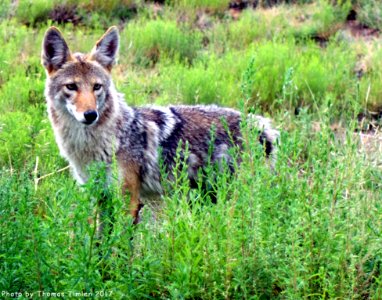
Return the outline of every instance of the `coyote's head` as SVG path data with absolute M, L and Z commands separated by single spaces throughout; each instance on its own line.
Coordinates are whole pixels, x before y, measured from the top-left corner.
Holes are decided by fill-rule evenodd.
M 98 120 L 105 106 L 110 88 L 113 88 L 110 76 L 110 72 L 115 62 L 119 44 L 119 36 L 117 27 L 111 27 L 100 39 L 89 54 L 71 53 L 63 37 L 57 28 L 52 27 L 47 30 L 44 38 L 42 48 L 42 63 L 46 70 L 48 76 L 46 90 L 46 94 L 51 101 L 55 109 L 73 116 L 77 121 L 87 125 L 95 124 Z

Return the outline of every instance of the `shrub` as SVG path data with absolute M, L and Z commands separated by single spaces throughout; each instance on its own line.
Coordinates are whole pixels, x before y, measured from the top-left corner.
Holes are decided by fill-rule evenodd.
M 331 5 L 329 1 L 322 0 L 314 5 L 309 6 L 307 11 L 308 15 L 304 16 L 309 20 L 302 20 L 304 21 L 301 27 L 301 32 L 298 27 L 296 28 L 292 28 L 292 31 L 296 37 L 317 37 L 327 39 L 335 33 L 341 28 L 343 23 L 346 19 L 348 15 L 351 8 L 351 5 L 349 1 L 345 1 L 341 4 L 335 6 Z M 309 8 L 313 8 L 313 12 L 309 15 Z M 295 18 L 298 18 L 298 15 L 295 15 Z
M 131 18 L 135 15 L 137 8 L 141 6 L 142 1 L 138 0 L 127 0 L 119 1 L 115 0 L 109 1 L 102 1 L 98 0 L 94 1 L 86 0 L 88 1 L 73 1 L 74 4 L 78 11 L 78 16 L 80 19 L 82 24 L 89 27 L 105 29 L 113 25 L 120 23 L 121 21 L 125 21 Z
M 307 5 L 295 6 L 282 5 L 275 8 L 251 10 L 252 9 L 245 10 L 237 21 L 225 21 L 215 26 L 211 33 L 208 33 L 209 40 L 212 40 L 212 45 L 218 50 L 225 47 L 242 49 L 246 47 L 250 44 L 262 39 L 273 40 L 281 40 L 285 38 L 295 37 L 296 39 L 303 40 L 314 38 L 318 38 L 327 39 L 339 30 L 350 9 L 350 4 L 347 2 L 341 6 L 333 6 L 324 0 L 319 2 Z
M 192 67 L 177 63 L 178 64 L 171 64 L 160 68 L 162 75 L 160 80 L 163 91 L 162 97 L 166 97 L 172 103 L 202 104 L 215 103 L 224 103 L 230 93 L 228 91 L 231 82 L 227 82 L 223 77 L 224 76 L 221 69 L 214 69 L 213 64 L 216 68 L 216 63 L 210 61 L 208 65 L 199 62 L 194 64 Z
M 44 96 L 44 84 L 42 71 L 40 65 L 39 58 L 34 58 L 34 63 L 29 64 L 25 62 L 25 70 L 19 70 L 14 74 L 12 74 L 12 79 L 10 79 L 3 84 L 0 89 L 0 96 L 2 99 L 2 104 L 0 108 L 0 112 L 15 111 L 26 111 L 30 105 L 36 105 L 45 103 Z
M 249 92 L 248 104 L 265 110 L 275 109 L 273 108 L 294 109 L 299 106 L 308 106 L 315 110 L 318 104 L 325 101 L 325 93 L 331 93 L 331 103 L 338 108 L 345 109 L 356 97 L 356 77 L 354 71 L 356 52 L 345 44 L 340 44 L 336 41 L 330 42 L 325 50 L 311 42 L 306 47 L 302 47 L 293 40 L 286 40 L 282 42 L 262 42 L 252 46 L 245 50 L 230 51 L 220 56 L 199 56 L 191 66 L 172 61 L 162 61 L 157 67 L 159 74 L 151 80 L 155 90 L 159 96 L 158 101 L 163 103 L 184 102 L 192 104 L 199 103 L 219 103 L 230 106 L 237 106 L 241 97 L 240 85 L 242 76 L 252 58 L 254 59 L 251 85 Z
M 216 55 L 200 56 L 195 60 L 192 66 L 182 64 L 178 62 L 174 63 L 170 61 L 163 61 L 158 65 L 158 69 L 161 75 L 157 80 L 160 92 L 160 101 L 165 100 L 164 102 L 185 102 L 191 104 L 195 104 L 220 103 L 218 104 L 234 107 L 238 107 L 239 101 L 243 96 L 240 91 L 241 77 L 255 51 L 252 47 L 246 51 L 240 50 L 228 52 L 220 56 Z
M 131 49 L 125 45 L 124 46 L 123 53 L 131 52 L 136 62 L 144 65 L 151 64 L 155 64 L 159 59 L 162 56 L 176 57 L 184 61 L 191 62 L 195 57 L 200 46 L 200 38 L 198 34 L 186 28 L 182 28 L 174 21 L 159 20 L 149 20 L 143 23 L 142 21 L 134 22 L 129 23 L 129 24 L 123 33 L 123 39 L 126 43 L 131 44 Z
M 0 23 L 0 41 L 3 45 L 0 54 L 0 87 L 9 79 L 11 74 L 22 69 L 22 58 L 28 56 L 30 52 L 34 51 L 34 45 L 30 43 L 34 36 L 25 26 L 19 26 L 16 22 L 12 21 L 4 21 Z
M 297 50 L 293 43 L 286 44 L 272 43 L 265 43 L 256 47 L 254 68 L 255 72 L 253 93 L 253 99 L 255 99 L 256 104 L 261 104 L 269 107 L 281 92 L 285 73 L 288 68 L 293 66 L 293 54 Z M 266 78 L 272 78 L 271 80 L 267 80 Z
M 36 23 L 43 22 L 47 21 L 49 16 L 50 11 L 53 9 L 55 2 L 51 0 L 21 0 L 17 6 L 15 16 L 21 23 L 29 25 L 36 25 Z
M 363 24 L 376 29 L 382 30 L 382 9 L 380 1 L 376 0 L 358 0 L 358 5 L 356 5 L 357 16 L 359 21 Z
M 33 156 L 33 149 L 34 135 L 41 117 L 36 117 L 36 111 L 30 108 L 29 111 L 24 113 L 20 112 L 11 112 L 1 115 L 0 120 L 0 137 L 1 141 L 0 146 L 0 165 L 7 166 L 18 169 L 22 169 L 26 165 L 30 167 L 33 163 L 35 159 Z
M 100 169 L 95 170 L 94 178 L 83 188 L 76 187 L 66 174 L 55 174 L 43 181 L 36 192 L 30 173 L 11 174 L 4 170 L 0 170 L 0 210 L 4 219 L 0 249 L 2 256 L 0 285 L 2 289 L 36 290 L 41 286 L 47 291 L 59 290 L 65 292 L 104 290 L 115 298 L 129 297 L 137 300 L 148 295 L 154 298 L 174 298 L 178 297 L 212 299 L 218 298 L 253 297 L 302 299 L 315 293 L 330 298 L 360 298 L 369 295 L 380 299 L 380 270 L 381 258 L 379 226 L 381 208 L 378 201 L 381 197 L 380 178 L 357 148 L 352 129 L 346 131 L 344 138 L 347 142 L 339 145 L 330 128 L 330 113 L 321 114 L 319 131 L 312 130 L 312 115 L 303 113 L 289 122 L 290 130 L 282 132 L 276 169 L 277 175 L 268 169 L 257 141 L 244 129 L 245 149 L 241 166 L 234 177 L 222 170 L 211 185 L 217 196 L 217 203 L 212 205 L 201 189 L 189 190 L 186 171 L 176 173 L 175 181 L 162 197 L 163 207 L 154 220 L 148 209 L 143 210 L 142 223 L 134 227 L 124 213 L 123 199 L 112 190 L 109 209 L 114 223 L 113 229 L 104 236 L 101 243 L 96 243 L 94 215 L 98 203 L 93 199 L 103 193 L 103 184 L 99 184 Z
M 237 21 L 230 21 L 226 20 L 221 23 L 217 23 L 214 27 L 212 31 L 207 33 L 212 45 L 217 51 L 231 48 L 242 49 L 246 47 L 260 38 L 267 38 L 272 30 L 272 29 L 266 21 L 264 16 L 251 10 L 245 10 Z
M 183 10 L 204 10 L 211 13 L 223 13 L 224 11 L 228 9 L 230 1 L 228 0 L 193 0 L 189 1 L 185 0 L 166 0 L 166 4 L 168 4 L 177 8 L 179 8 Z
M 12 4 L 12 0 L 2 0 L 0 8 L 0 20 L 1 20 L 10 16 L 12 12 L 11 10 Z
M 335 41 L 329 43 L 327 48 L 323 50 L 318 47 L 313 45 L 302 52 L 301 58 L 299 60 L 295 75 L 295 82 L 299 92 L 300 102 L 312 105 L 314 101 L 321 101 L 325 93 L 330 93 L 334 96 L 335 102 L 334 104 L 343 109 L 346 106 L 345 99 L 350 96 L 355 96 L 356 80 L 354 69 L 356 58 L 355 52 L 345 44 L 340 45 Z M 344 94 L 345 89 L 348 94 Z
M 83 1 L 75 0 L 69 0 L 68 2 L 79 6 L 89 11 L 105 12 L 107 15 L 111 15 L 114 13 L 118 13 L 118 10 L 120 10 L 126 7 L 126 8 L 130 8 L 138 4 L 140 0 L 111 0 L 107 1 L 97 0 L 81 0 Z
M 58 148 L 54 140 L 53 134 L 49 120 L 45 115 L 45 106 L 36 107 L 31 106 L 24 112 L 8 112 L 0 115 L 0 166 L 15 170 L 31 170 L 35 165 L 37 155 L 39 158 L 39 166 L 38 171 L 44 174 L 49 173 L 61 166 L 66 165 L 60 157 L 58 152 Z
M 309 47 L 301 47 L 292 40 L 283 43 L 273 42 L 262 43 L 256 46 L 252 54 L 255 58 L 253 68 L 254 68 L 253 81 L 252 96 L 250 100 L 251 105 L 259 105 L 266 109 L 280 105 L 284 108 L 291 109 L 301 105 L 307 105 L 312 107 L 324 100 L 324 94 L 328 92 L 332 94 L 334 103 L 339 108 L 347 105 L 350 96 L 355 98 L 356 78 L 354 73 L 355 57 L 355 52 L 344 44 L 339 48 L 337 42 L 329 43 L 327 49 L 323 50 L 313 43 L 308 43 Z M 287 100 L 285 88 L 289 88 Z M 343 94 L 345 89 L 349 94 Z
M 382 82 L 382 49 L 377 41 L 368 49 L 368 56 L 365 63 L 366 65 L 365 73 L 362 77 L 360 81 L 360 92 L 359 99 L 363 106 L 373 111 L 380 111 L 382 107 L 382 88 L 380 83 Z
M 89 0 L 84 1 L 72 0 L 59 1 L 57 0 L 38 0 L 34 1 L 28 0 L 20 0 L 15 7 L 15 16 L 21 23 L 34 26 L 40 23 L 44 23 L 50 19 L 60 23 L 72 23 L 76 25 L 80 23 L 80 22 L 88 26 L 96 27 L 105 26 L 106 20 L 114 19 L 115 20 L 124 20 L 130 18 L 141 2 L 140 0 L 127 0 L 119 1 L 113 0 L 109 1 Z M 10 9 L 5 7 L 3 7 L 4 13 Z

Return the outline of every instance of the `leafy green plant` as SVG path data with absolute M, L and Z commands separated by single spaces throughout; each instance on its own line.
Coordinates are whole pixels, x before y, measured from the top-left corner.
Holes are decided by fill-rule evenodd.
M 348 143 L 339 148 L 330 129 L 326 113 L 321 114 L 321 132 L 312 131 L 309 115 L 303 113 L 293 123 L 296 129 L 283 133 L 275 174 L 265 164 L 261 149 L 248 131 L 241 165 L 234 178 L 222 171 L 212 186 L 217 193 L 217 205 L 210 205 L 199 189 L 189 190 L 186 173 L 178 173 L 169 191 L 162 199 L 162 207 L 154 222 L 149 209 L 144 209 L 143 222 L 133 230 L 123 212 L 123 203 L 117 194 L 113 193 L 111 205 L 114 222 L 113 231 L 105 235 L 100 246 L 95 243 L 94 211 L 97 207 L 94 198 L 104 193 L 98 172 L 84 189 L 73 187 L 73 182 L 58 173 L 40 184 L 35 194 L 32 181 L 26 174 L 7 176 L 4 169 L 1 178 L 1 210 L 5 212 L 1 250 L 3 258 L 1 286 L 6 290 L 16 286 L 25 289 L 51 291 L 89 291 L 103 289 L 114 296 L 138 298 L 148 295 L 161 298 L 178 296 L 189 297 L 216 298 L 225 295 L 258 296 L 280 298 L 287 296 L 300 298 L 315 292 L 328 297 L 341 296 L 345 297 L 365 295 L 368 291 L 377 297 L 380 267 L 378 200 L 377 177 L 370 176 L 368 163 L 359 154 L 350 130 L 346 136 Z M 23 264 L 16 269 L 17 257 L 21 257 Z M 33 234 L 25 228 L 34 228 Z
M 371 45 L 371 47 L 367 49 L 366 56 L 364 63 L 364 70 L 361 71 L 365 73 L 360 79 L 360 101 L 363 106 L 373 111 L 379 111 L 382 106 L 382 102 L 381 98 L 382 92 L 380 85 L 377 83 L 381 81 L 381 66 L 382 50 L 377 43 Z
M 11 5 L 12 1 L 10 0 L 4 0 L 1 2 L 0 15 L 0 20 L 7 17 L 12 13 L 11 10 Z
M 120 9 L 124 7 L 130 8 L 134 6 L 135 5 L 139 4 L 139 1 L 135 0 L 125 0 L 121 1 L 115 0 L 108 1 L 94 0 L 86 0 L 84 1 L 72 0 L 67 1 L 72 4 L 78 5 L 84 8 L 89 11 L 93 11 L 104 12 L 110 15 L 113 13 L 115 13 Z
M 381 30 L 382 28 L 382 16 L 381 18 L 382 12 L 381 7 L 379 2 L 375 0 L 358 0 L 356 5 L 357 17 L 360 22 L 372 28 L 375 28 Z
M 298 6 L 281 5 L 276 8 L 268 9 L 247 10 L 242 13 L 236 22 L 227 21 L 217 24 L 209 35 L 215 47 L 224 47 L 225 44 L 230 47 L 237 48 L 244 48 L 251 44 L 263 39 L 272 40 L 282 40 L 285 38 L 295 37 L 297 39 L 327 39 L 334 34 L 341 28 L 341 24 L 345 21 L 348 13 L 351 7 L 349 2 L 346 2 L 341 5 L 334 6 L 325 1 L 316 1 L 315 3 Z
M 36 23 L 47 21 L 49 13 L 52 9 L 54 5 L 54 1 L 50 0 L 38 0 L 34 1 L 28 0 L 20 0 L 16 10 L 15 17 L 22 23 L 30 25 L 36 25 Z
M 206 68 L 202 63 L 196 64 L 191 68 L 180 64 L 172 64 L 160 69 L 163 71 L 162 80 L 162 86 L 164 90 L 164 97 L 168 97 L 168 99 L 172 99 L 172 102 L 194 104 L 224 102 L 222 98 L 226 98 L 229 93 L 228 86 L 224 85 L 224 81 L 222 81 L 220 70 L 215 70 L 210 66 Z
M 189 30 L 186 28 L 180 28 L 174 21 L 159 20 L 151 20 L 144 23 L 138 22 L 130 23 L 124 32 L 123 37 L 131 47 L 127 50 L 133 54 L 137 63 L 145 65 L 156 63 L 161 56 L 177 57 L 181 60 L 191 62 L 195 57 L 200 46 L 200 39 L 198 34 Z
M 226 0 L 193 0 L 189 1 L 181 0 L 166 0 L 166 4 L 171 5 L 177 8 L 190 10 L 204 10 L 211 13 L 221 13 L 225 11 L 229 6 L 230 1 Z

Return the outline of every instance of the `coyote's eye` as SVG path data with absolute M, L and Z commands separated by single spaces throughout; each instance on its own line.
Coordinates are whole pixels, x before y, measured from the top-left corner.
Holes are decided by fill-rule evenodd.
M 78 89 L 76 84 L 74 83 L 70 83 L 72 84 L 66 84 L 66 87 L 68 90 L 75 91 Z
M 94 83 L 93 90 L 96 91 L 97 91 L 101 89 L 102 85 L 97 83 L 95 85 Z

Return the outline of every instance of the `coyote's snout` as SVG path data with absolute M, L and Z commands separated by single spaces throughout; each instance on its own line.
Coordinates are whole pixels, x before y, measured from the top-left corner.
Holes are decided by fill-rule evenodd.
M 87 125 L 90 125 L 94 123 L 98 120 L 98 110 L 97 99 L 101 96 L 100 85 L 99 83 L 93 84 L 88 84 L 80 83 L 78 79 L 76 82 L 70 83 L 63 86 L 64 95 L 67 109 L 69 113 L 73 115 L 77 121 L 81 122 Z
M 178 106 L 160 107 L 152 106 L 137 108 L 130 107 L 125 102 L 123 96 L 116 91 L 111 78 L 111 70 L 115 63 L 119 45 L 119 35 L 116 27 L 112 27 L 105 33 L 88 54 L 71 53 L 59 30 L 51 26 L 45 34 L 42 47 L 42 62 L 46 70 L 47 76 L 45 93 L 49 115 L 61 153 L 69 162 L 76 178 L 81 184 L 88 180 L 88 166 L 94 162 L 103 162 L 109 165 L 116 158 L 122 182 L 122 190 L 130 192 L 130 213 L 137 220 L 141 196 L 162 192 L 159 159 L 163 161 L 167 170 L 171 171 L 175 166 L 178 145 L 187 145 L 187 171 L 191 183 L 198 179 L 199 170 L 209 162 L 220 164 L 223 161 L 229 165 L 233 163 L 228 150 L 234 146 L 241 146 L 242 142 L 240 129 L 241 115 L 237 110 L 215 106 Z M 269 121 L 259 116 L 251 116 L 250 120 L 257 124 L 260 133 L 254 137 L 264 146 L 266 157 L 272 157 L 275 151 L 274 144 L 279 132 L 271 128 Z

